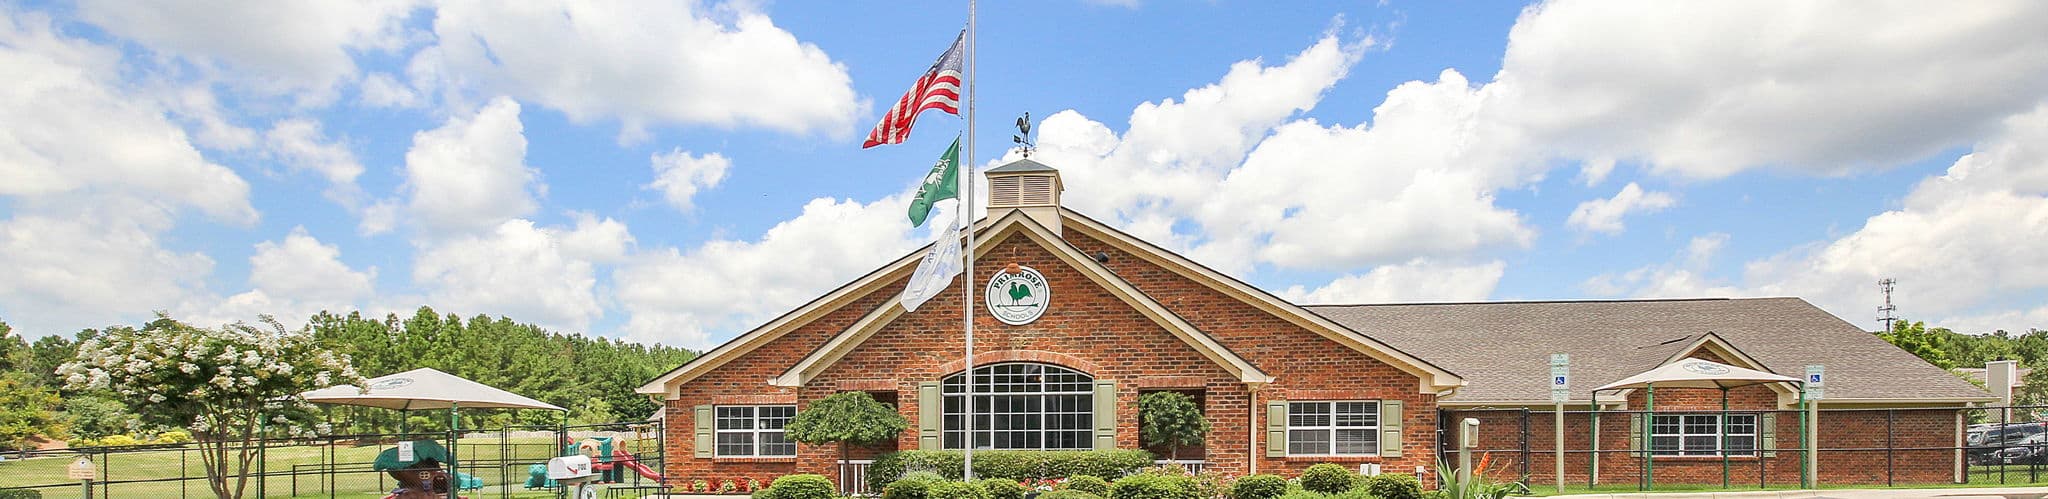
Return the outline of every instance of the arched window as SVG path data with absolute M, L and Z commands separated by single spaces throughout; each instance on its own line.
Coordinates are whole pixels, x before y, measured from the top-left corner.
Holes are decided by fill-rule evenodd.
M 977 367 L 974 371 L 975 397 L 974 443 L 976 449 L 1092 449 L 1093 417 L 1093 378 L 1077 371 L 1053 365 L 1029 363 L 1004 363 Z M 944 378 L 943 383 L 945 409 L 944 446 L 948 449 L 960 449 L 966 434 L 963 423 L 966 388 L 964 372 Z

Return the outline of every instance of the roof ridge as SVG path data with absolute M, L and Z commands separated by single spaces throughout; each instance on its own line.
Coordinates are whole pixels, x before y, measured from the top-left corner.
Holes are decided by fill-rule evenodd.
M 1626 299 L 1572 299 L 1473 301 L 1434 301 L 1366 303 L 1303 304 L 1298 305 L 1307 308 L 1370 307 L 1393 306 L 1458 305 L 1493 305 L 1538 304 L 1589 303 L 1642 303 L 1708 301 L 1722 301 L 1783 299 L 1791 297 L 1691 297 L 1689 298 L 1648 298 Z

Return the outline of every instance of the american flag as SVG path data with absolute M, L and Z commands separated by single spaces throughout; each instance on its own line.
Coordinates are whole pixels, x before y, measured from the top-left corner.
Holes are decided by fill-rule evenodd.
M 885 115 L 880 123 L 872 130 L 864 143 L 863 148 L 886 144 L 897 144 L 907 139 L 917 115 L 927 109 L 935 109 L 958 116 L 962 78 L 962 59 L 964 51 L 964 30 L 956 40 L 915 84 Z

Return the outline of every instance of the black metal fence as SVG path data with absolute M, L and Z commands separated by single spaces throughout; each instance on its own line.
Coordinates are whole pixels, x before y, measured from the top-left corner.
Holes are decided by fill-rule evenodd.
M 1938 408 L 1916 407 L 1823 409 L 1818 411 L 1778 410 L 1660 409 L 1654 412 L 1566 410 L 1563 414 L 1563 477 L 1568 491 L 1609 490 L 1688 490 L 1972 484 L 2007 485 L 2048 484 L 2048 410 L 2048 405 L 2004 408 Z M 1471 450 L 1473 467 L 1491 481 L 1523 483 L 1540 492 L 1556 488 L 1558 464 L 1557 413 L 1550 410 L 1515 408 L 1455 408 L 1440 411 L 1439 456 L 1454 467 L 1460 461 L 1459 431 L 1465 418 L 1480 420 L 1476 447 Z M 1810 452 L 1803 426 L 1817 435 Z
M 458 440 L 448 432 L 397 434 L 331 435 L 313 437 L 264 439 L 254 444 L 244 497 L 279 498 L 377 497 L 399 486 L 389 475 L 372 467 L 378 453 L 402 441 L 431 440 L 445 444 L 452 440 L 457 470 L 475 480 L 461 495 L 472 498 L 500 498 L 557 497 L 556 490 L 533 478 L 532 468 L 566 452 L 577 452 L 576 444 L 590 437 L 611 437 L 612 454 L 593 460 L 609 466 L 608 483 L 599 486 L 605 497 L 638 497 L 658 493 L 666 487 L 658 474 L 663 462 L 662 427 L 659 421 L 594 425 L 513 427 L 484 431 L 465 431 Z M 199 447 L 194 443 L 38 451 L 25 456 L 10 454 L 0 464 L 0 489 L 26 489 L 40 491 L 44 497 L 81 497 L 85 484 L 67 477 L 66 471 L 79 457 L 89 458 L 97 476 L 90 482 L 95 498 L 213 498 Z M 230 448 L 230 468 L 242 448 Z

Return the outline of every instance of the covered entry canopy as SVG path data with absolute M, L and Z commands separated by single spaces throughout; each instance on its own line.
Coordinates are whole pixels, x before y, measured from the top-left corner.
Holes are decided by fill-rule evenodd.
M 311 403 L 366 406 L 400 410 L 462 408 L 479 409 L 540 409 L 562 411 L 566 409 L 430 368 L 423 368 L 379 377 L 368 380 L 368 391 L 352 385 L 341 385 L 302 393 L 301 397 Z
M 1650 387 L 1675 388 L 1729 388 L 1779 382 L 1801 384 L 1801 379 L 1694 358 L 1687 358 L 1596 388 L 1595 392 Z

